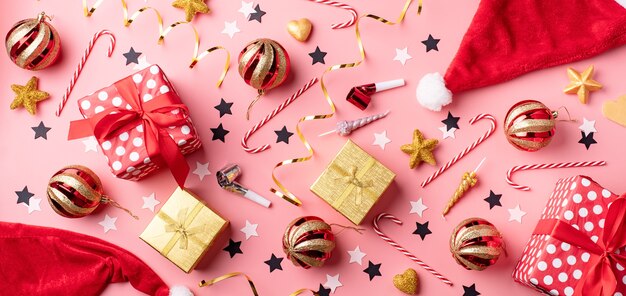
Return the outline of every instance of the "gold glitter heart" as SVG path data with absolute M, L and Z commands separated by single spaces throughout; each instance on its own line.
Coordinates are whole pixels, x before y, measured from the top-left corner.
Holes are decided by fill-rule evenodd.
M 406 294 L 413 295 L 417 294 L 418 289 L 419 285 L 419 281 L 417 273 L 414 269 L 409 268 L 403 272 L 405 273 L 395 275 L 393 278 L 393 283 L 396 288 L 402 292 Z
M 289 21 L 287 25 L 287 30 L 289 34 L 297 40 L 302 42 L 306 41 L 309 37 L 312 29 L 312 23 L 307 18 L 301 18 L 303 19 Z

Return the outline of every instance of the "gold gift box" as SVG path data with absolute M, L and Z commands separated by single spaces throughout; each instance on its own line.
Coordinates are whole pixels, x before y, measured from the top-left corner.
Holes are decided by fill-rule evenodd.
M 188 274 L 195 267 L 217 238 L 226 228 L 229 222 L 210 209 L 193 193 L 179 187 L 161 208 L 139 237 Z
M 310 188 L 311 190 L 356 225 L 360 224 L 369 211 L 376 203 L 387 188 L 395 178 L 395 174 L 354 143 L 349 139 L 336 156 Z

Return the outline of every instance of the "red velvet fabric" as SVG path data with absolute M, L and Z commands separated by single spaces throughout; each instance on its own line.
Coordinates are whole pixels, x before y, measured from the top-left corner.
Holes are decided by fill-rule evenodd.
M 0 222 L 0 295 L 45 295 L 49 296 L 62 295 L 79 295 L 84 296 L 99 295 L 109 283 L 124 282 L 129 281 L 134 288 L 149 295 L 164 296 L 169 295 L 169 289 L 158 275 L 140 259 L 131 253 L 117 246 L 94 237 L 59 229 L 11 223 Z
M 613 0 L 482 0 L 469 28 L 462 41 L 459 49 L 444 77 L 448 89 L 454 93 L 504 82 L 531 71 L 572 62 L 593 56 L 626 43 L 626 9 Z

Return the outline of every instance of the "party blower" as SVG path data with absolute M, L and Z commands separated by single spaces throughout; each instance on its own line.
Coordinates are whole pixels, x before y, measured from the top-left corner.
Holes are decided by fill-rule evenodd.
M 239 166 L 235 164 L 228 164 L 219 171 L 216 174 L 218 184 L 224 189 L 242 195 L 246 198 L 258 204 L 267 208 L 271 205 L 271 202 L 262 196 L 258 194 L 251 190 L 244 187 L 235 181 L 241 174 L 241 170 Z
M 385 82 L 372 83 L 354 87 L 350 90 L 346 98 L 346 100 L 359 108 L 359 109 L 364 110 L 369 106 L 371 99 L 371 95 L 382 91 L 391 89 L 406 85 L 404 79 L 395 79 L 397 80 L 383 81 Z

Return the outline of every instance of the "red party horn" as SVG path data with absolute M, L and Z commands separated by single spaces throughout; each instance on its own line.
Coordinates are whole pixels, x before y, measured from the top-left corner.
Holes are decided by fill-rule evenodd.
M 368 106 L 371 100 L 371 95 L 381 91 L 382 91 L 406 85 L 404 79 L 395 79 L 397 80 L 383 81 L 385 82 L 372 83 L 354 87 L 350 90 L 346 98 L 346 100 L 350 102 L 360 109 L 365 110 Z

